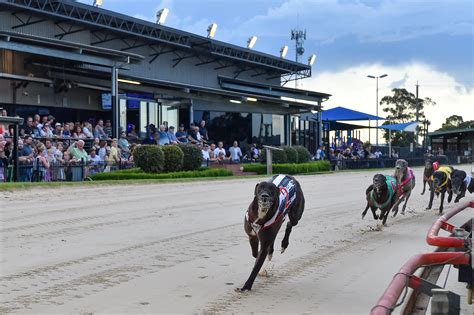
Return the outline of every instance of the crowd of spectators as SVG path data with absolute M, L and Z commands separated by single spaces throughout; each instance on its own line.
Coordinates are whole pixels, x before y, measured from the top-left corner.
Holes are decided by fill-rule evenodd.
M 142 144 L 170 145 L 191 144 L 200 147 L 203 157 L 204 165 L 235 163 L 258 160 L 261 152 L 256 144 L 251 144 L 244 153 L 238 144 L 235 140 L 226 152 L 223 141 L 214 142 L 209 137 L 204 120 L 197 125 L 193 124 L 187 129 L 182 123 L 177 131 L 165 122 L 157 127 L 151 124 L 147 127 L 147 137 L 141 140 L 133 125 L 128 125 L 128 132 L 122 131 L 118 139 L 112 137 L 112 129 L 110 120 L 98 119 L 94 126 L 90 121 L 78 122 L 59 122 L 51 115 L 41 116 L 37 114 L 24 119 L 24 125 L 19 128 L 18 158 L 20 167 L 20 181 L 53 181 L 78 180 L 96 172 L 101 172 L 116 168 L 129 167 L 133 164 L 133 151 L 136 146 Z M 13 150 L 12 136 L 13 132 L 12 127 L 0 124 L 0 181 L 6 181 L 8 176 L 8 166 L 12 164 Z M 0 109 L 0 116 L 7 116 L 6 109 Z

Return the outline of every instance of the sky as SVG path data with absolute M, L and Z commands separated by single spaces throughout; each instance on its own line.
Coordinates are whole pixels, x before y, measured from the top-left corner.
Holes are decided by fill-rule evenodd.
M 419 94 L 420 98 L 431 97 L 438 105 L 426 109 L 427 118 L 432 122 L 431 129 L 438 129 L 448 116 L 455 114 L 463 116 L 465 120 L 474 120 L 474 1 L 466 0 L 270 0 L 165 0 L 158 1 L 142 0 L 104 0 L 103 8 L 154 22 L 157 10 L 165 7 L 171 10 L 165 25 L 205 36 L 207 27 L 212 23 L 219 24 L 215 39 L 245 47 L 248 37 L 255 35 L 258 39 L 254 49 L 277 56 L 281 47 L 286 44 L 290 47 L 287 58 L 295 60 L 295 48 L 290 36 L 291 29 L 298 27 L 307 31 L 303 63 L 312 54 L 317 54 L 317 60 L 313 67 L 312 77 L 301 81 L 299 88 L 332 94 L 330 100 L 324 103 L 325 108 L 341 106 L 376 114 L 376 95 L 375 80 L 367 78 L 367 75 L 389 75 L 379 81 L 379 99 L 386 95 L 390 95 L 393 88 L 405 88 L 415 94 L 415 84 L 419 83 Z M 80 2 L 91 4 L 93 0 L 84 0 Z

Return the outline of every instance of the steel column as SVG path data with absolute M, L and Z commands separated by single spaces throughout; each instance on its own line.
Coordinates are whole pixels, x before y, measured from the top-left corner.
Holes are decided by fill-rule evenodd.
M 118 138 L 119 134 L 120 114 L 119 104 L 118 91 L 118 70 L 119 69 L 114 66 L 112 69 L 111 77 L 112 105 L 112 111 L 113 115 L 112 124 L 112 133 L 114 138 Z

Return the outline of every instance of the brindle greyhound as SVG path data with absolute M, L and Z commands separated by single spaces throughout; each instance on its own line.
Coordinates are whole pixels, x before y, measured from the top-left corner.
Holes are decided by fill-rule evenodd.
M 451 182 L 452 190 L 456 197 L 454 202 L 457 203 L 461 198 L 465 197 L 466 191 L 467 191 L 472 194 L 474 191 L 474 179 L 465 172 L 466 171 L 456 169 L 452 172 L 451 177 Z
M 402 209 L 401 214 L 405 213 L 407 203 L 412 191 L 415 186 L 415 177 L 412 169 L 408 167 L 408 161 L 401 159 L 397 159 L 395 166 L 395 172 L 394 177 L 396 178 L 398 187 L 397 192 L 397 200 L 392 207 L 393 217 L 397 215 L 398 211 L 398 207 L 404 199 L 405 201 Z
M 443 211 L 444 206 L 444 202 L 446 191 L 448 194 L 448 198 L 447 200 L 449 204 L 452 199 L 453 192 L 451 188 L 452 184 L 450 178 L 453 171 L 454 170 L 452 166 L 443 166 L 433 173 L 432 178 L 433 186 L 431 191 L 429 204 L 426 210 L 428 210 L 432 208 L 433 201 L 435 193 L 438 197 L 441 193 L 441 201 L 439 211 L 439 215 L 441 215 Z
M 423 190 L 421 193 L 422 196 L 425 192 L 426 188 L 426 184 L 428 184 L 428 187 L 431 192 L 432 188 L 432 177 L 433 173 L 438 169 L 440 165 L 447 164 L 448 161 L 446 156 L 442 155 L 438 155 L 440 156 L 430 156 L 426 158 L 425 163 L 423 178 Z
M 389 213 L 396 200 L 397 184 L 396 179 L 391 176 L 387 176 L 380 174 L 376 174 L 373 178 L 373 184 L 368 187 L 366 191 L 367 205 L 365 209 L 362 214 L 362 219 L 364 218 L 370 206 L 373 215 L 375 220 L 381 219 L 384 226 L 386 226 L 386 221 Z M 376 213 L 377 209 L 381 210 L 380 217 Z
M 278 232 L 286 217 L 289 216 L 289 222 L 287 223 L 284 237 L 281 243 L 281 254 L 285 251 L 289 244 L 289 237 L 293 226 L 296 226 L 301 218 L 304 210 L 305 200 L 301 187 L 297 180 L 290 176 L 282 175 L 278 175 L 273 177 L 270 181 L 260 183 L 256 185 L 254 193 L 254 198 L 247 211 L 244 222 L 244 228 L 249 238 L 253 257 L 255 257 L 256 261 L 249 277 L 242 288 L 236 289 L 238 291 L 250 291 L 257 275 L 259 272 L 267 256 L 271 261 L 274 250 L 274 243 Z

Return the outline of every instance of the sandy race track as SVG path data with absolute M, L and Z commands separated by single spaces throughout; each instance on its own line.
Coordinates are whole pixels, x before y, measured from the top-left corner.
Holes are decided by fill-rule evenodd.
M 374 231 L 375 222 L 369 212 L 363 221 L 360 216 L 365 204 L 364 193 L 375 172 L 354 172 L 298 177 L 306 197 L 306 209 L 300 224 L 293 230 L 288 250 L 283 254 L 279 253 L 280 234 L 272 264 L 268 266 L 271 277 L 258 277 L 251 292 L 243 294 L 233 291 L 247 279 L 254 261 L 243 228 L 243 217 L 258 179 L 246 179 L 176 184 L 49 188 L 0 193 L 0 313 L 63 313 L 86 314 L 109 313 L 230 313 L 367 314 L 400 266 L 413 254 L 433 250 L 423 241 L 427 231 L 437 217 L 434 210 L 425 211 L 429 195 L 420 196 L 422 169 L 416 169 L 417 185 L 405 216 L 389 217 L 388 226 L 381 231 Z M 458 221 L 467 221 L 467 213 Z M 435 199 L 434 209 L 440 205 Z

